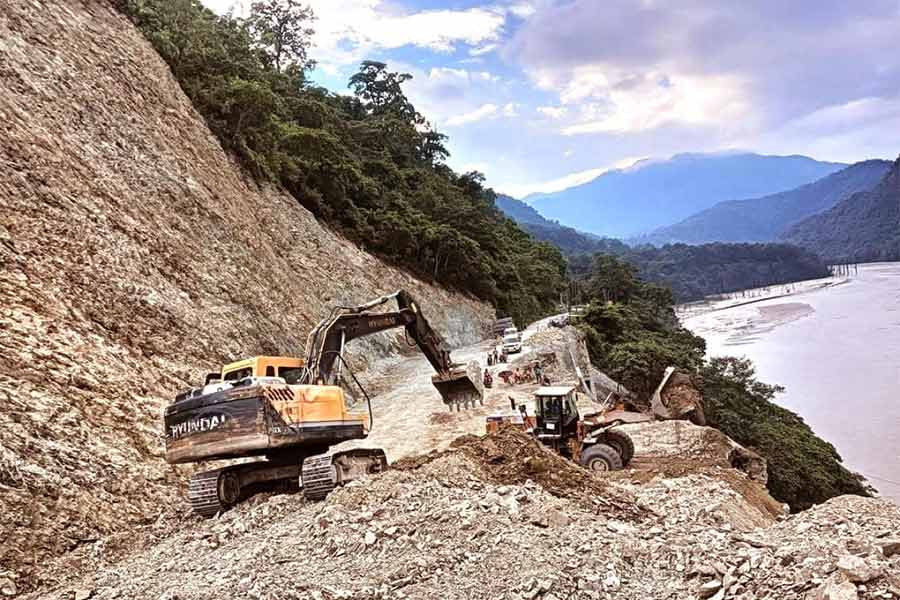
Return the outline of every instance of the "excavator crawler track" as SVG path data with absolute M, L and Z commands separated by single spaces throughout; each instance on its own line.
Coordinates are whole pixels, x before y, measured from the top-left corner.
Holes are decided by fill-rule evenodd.
M 369 474 L 381 472 L 387 469 L 387 460 L 384 451 L 380 449 L 355 449 L 345 451 L 330 453 L 309 457 L 304 460 L 301 473 L 301 482 L 304 495 L 306 499 L 314 501 L 324 499 L 334 488 Z
M 316 501 L 324 499 L 337 485 L 336 471 L 332 462 L 333 454 L 325 454 L 306 458 L 303 463 L 301 476 L 302 480 L 302 488 L 304 496 L 307 500 Z
M 188 490 L 188 499 L 194 512 L 202 516 L 208 517 L 229 508 L 222 500 L 219 492 L 219 480 L 221 473 L 228 469 L 218 469 L 196 474 L 190 479 Z

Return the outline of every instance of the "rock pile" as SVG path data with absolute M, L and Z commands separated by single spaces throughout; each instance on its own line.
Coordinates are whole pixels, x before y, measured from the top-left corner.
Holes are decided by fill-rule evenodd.
M 221 600 L 239 597 L 266 600 L 289 599 L 485 598 L 519 600 L 642 598 L 788 599 L 900 597 L 897 575 L 900 562 L 896 532 L 900 509 L 889 501 L 842 496 L 800 515 L 780 519 L 759 512 L 726 483 L 702 473 L 642 482 L 583 481 L 601 503 L 588 506 L 576 495 L 553 493 L 543 485 L 496 467 L 532 459 L 511 433 L 496 439 L 462 440 L 455 448 L 336 491 L 323 502 L 308 504 L 296 495 L 261 498 L 206 522 L 188 518 L 157 546 L 84 578 L 60 576 L 57 585 L 29 599 L 70 600 L 78 590 L 98 599 L 151 598 Z M 633 494 L 641 515 L 624 514 L 608 508 Z M 90 572 L 88 559 L 80 566 Z

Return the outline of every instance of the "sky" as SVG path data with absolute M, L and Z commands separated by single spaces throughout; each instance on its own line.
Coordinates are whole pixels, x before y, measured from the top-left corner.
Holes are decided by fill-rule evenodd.
M 900 152 L 900 0 L 837 1 L 833 0 L 629 0 L 309 0 L 316 17 L 313 56 L 319 63 L 311 78 L 334 91 L 348 94 L 347 81 L 363 59 L 382 60 L 393 70 L 413 74 L 405 92 L 437 130 L 448 135 L 449 165 L 458 171 L 480 170 L 494 189 L 520 198 L 530 193 L 554 191 L 592 179 L 608 169 L 627 166 L 642 158 L 665 158 L 677 153 L 743 150 L 772 154 L 802 154 L 825 160 L 849 162 L 871 158 L 895 158 Z M 201 0 L 215 12 L 245 11 L 250 0 Z

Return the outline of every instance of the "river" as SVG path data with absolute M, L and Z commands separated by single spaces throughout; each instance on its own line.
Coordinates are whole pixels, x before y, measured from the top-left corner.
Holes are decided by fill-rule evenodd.
M 900 262 L 863 265 L 850 277 L 827 287 L 681 317 L 685 326 L 707 339 L 709 356 L 729 355 L 746 356 L 754 361 L 760 381 L 783 385 L 787 390 L 775 398 L 779 404 L 801 415 L 817 434 L 835 445 L 848 467 L 865 475 L 883 495 L 900 500 Z

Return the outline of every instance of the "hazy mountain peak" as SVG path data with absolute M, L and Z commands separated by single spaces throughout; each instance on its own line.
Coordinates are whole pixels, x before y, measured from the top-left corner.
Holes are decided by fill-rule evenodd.
M 820 178 L 847 165 L 819 161 L 803 156 L 771 156 L 742 152 L 713 153 L 685 153 L 663 160 L 642 161 L 630 169 L 610 171 L 587 183 L 554 193 L 529 196 L 528 202 L 545 217 L 601 236 L 628 237 L 679 221 L 720 201 L 763 196 L 792 189 Z

